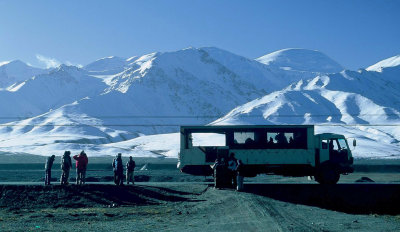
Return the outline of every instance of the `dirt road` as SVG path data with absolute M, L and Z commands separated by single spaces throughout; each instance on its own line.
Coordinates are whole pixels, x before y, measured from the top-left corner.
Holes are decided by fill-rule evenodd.
M 269 190 L 282 197 L 287 198 L 284 192 L 279 193 L 281 187 L 285 187 L 285 185 L 247 185 L 247 192 L 237 192 L 229 190 L 216 190 L 213 188 L 208 189 L 199 199 L 204 199 L 207 203 L 195 205 L 189 212 L 195 215 L 203 215 L 203 218 L 190 219 L 190 225 L 197 230 L 208 229 L 212 230 L 213 228 L 217 231 L 350 231 L 399 231 L 400 227 L 400 217 L 382 216 L 365 211 L 360 214 L 351 214 L 320 208 L 323 207 L 329 208 L 329 201 L 335 201 L 338 196 L 327 197 L 327 204 L 314 202 L 320 206 L 318 207 L 310 206 L 283 201 L 275 200 L 271 198 L 263 196 Z M 303 196 L 297 198 L 302 201 L 298 203 L 313 202 L 308 199 L 312 194 L 307 193 L 309 185 L 298 185 L 297 190 L 295 187 L 293 194 L 299 194 Z M 379 205 L 374 209 L 370 208 L 370 210 L 381 210 Z M 358 203 L 363 204 L 362 200 L 369 200 L 364 197 Z M 396 202 L 392 201 L 395 205 L 399 203 L 398 196 Z M 395 191 L 400 192 L 397 186 Z M 188 227 L 180 227 L 184 230 Z M 343 201 L 338 200 L 338 204 Z
M 322 186 L 304 177 L 289 177 L 266 175 L 260 175 L 254 178 L 246 178 L 245 192 L 237 192 L 230 189 L 216 190 L 210 184 L 213 178 L 187 175 L 179 172 L 174 162 L 158 162 L 150 164 L 147 159 L 143 161 L 135 173 L 137 185 L 120 187 L 112 185 L 112 170 L 108 158 L 96 160 L 92 158 L 88 172 L 87 185 L 81 186 L 61 186 L 56 184 L 58 179 L 54 180 L 55 185 L 43 187 L 43 160 L 37 163 L 15 163 L 16 160 L 0 165 L 0 231 L 341 231 L 400 231 L 400 163 L 386 162 L 361 163 L 354 173 L 342 176 L 337 186 Z M 59 179 L 60 169 L 55 166 L 53 176 Z M 71 171 L 71 183 L 73 183 L 75 173 Z M 369 179 L 374 182 L 357 182 Z
M 107 185 L 67 186 L 22 186 L 6 185 L 0 186 L 0 231 L 32 231 L 36 230 L 49 231 L 116 231 L 154 231 L 400 231 L 400 211 L 393 207 L 400 204 L 400 190 L 398 185 L 364 184 L 343 184 L 329 189 L 313 184 L 246 184 L 246 192 L 239 192 L 229 189 L 218 190 L 206 184 L 191 184 L 161 183 L 157 185 L 148 185 L 121 187 Z M 352 206 L 362 210 L 352 214 L 350 208 L 336 206 L 347 203 L 345 199 L 353 200 L 359 198 Z M 386 200 L 376 201 L 374 205 L 371 199 L 383 196 Z M 362 207 L 366 202 L 372 202 L 368 207 Z M 317 195 L 324 195 L 318 199 Z M 365 191 L 369 192 L 366 196 Z

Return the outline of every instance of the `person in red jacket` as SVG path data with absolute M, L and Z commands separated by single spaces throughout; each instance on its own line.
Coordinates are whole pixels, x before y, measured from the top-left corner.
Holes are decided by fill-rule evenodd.
M 79 185 L 85 184 L 85 180 L 86 170 L 88 162 L 88 159 L 86 153 L 82 150 L 80 154 L 78 155 L 73 156 L 73 157 L 76 161 L 76 172 L 77 170 L 76 184 Z

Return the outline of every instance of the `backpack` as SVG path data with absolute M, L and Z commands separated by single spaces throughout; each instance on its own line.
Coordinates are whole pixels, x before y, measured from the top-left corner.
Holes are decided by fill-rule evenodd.
M 115 159 L 114 162 L 114 170 L 118 172 L 123 171 L 123 169 L 122 160 L 120 159 Z
M 235 171 L 237 167 L 237 161 L 234 159 L 232 159 L 228 161 L 228 167 L 231 171 Z

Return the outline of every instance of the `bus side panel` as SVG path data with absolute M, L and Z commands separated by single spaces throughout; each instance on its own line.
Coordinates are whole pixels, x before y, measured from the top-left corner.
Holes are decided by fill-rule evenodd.
M 185 149 L 181 151 L 180 155 L 180 159 L 181 165 L 205 165 L 205 153 L 202 151 L 197 147 L 194 147 L 190 149 Z
M 255 164 L 253 165 L 262 164 L 276 165 L 295 164 L 303 164 L 310 165 L 314 166 L 315 162 L 315 155 L 313 150 L 297 149 L 256 149 L 248 150 L 239 149 L 235 150 L 229 150 L 235 153 L 235 157 L 241 160 L 245 164 Z

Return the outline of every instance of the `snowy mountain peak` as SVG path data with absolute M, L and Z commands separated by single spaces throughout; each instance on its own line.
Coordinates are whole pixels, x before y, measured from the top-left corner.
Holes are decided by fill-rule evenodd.
M 115 56 L 108 56 L 110 57 L 105 57 L 97 60 L 85 66 L 84 65 L 84 69 L 88 71 L 94 71 L 96 72 L 103 71 L 118 70 L 122 68 L 126 65 L 128 61 L 124 58 L 119 57 Z
M 17 68 L 26 67 L 32 67 L 20 60 L 13 60 L 11 61 L 6 61 L 0 62 L 0 67 L 19 67 Z
M 56 74 L 66 73 L 70 75 L 79 76 L 86 74 L 86 70 L 84 70 L 78 67 L 71 65 L 61 64 L 56 68 L 50 71 L 49 74 Z
M 393 67 L 398 66 L 400 65 L 400 55 L 396 55 L 396 56 L 391 57 L 387 59 L 381 61 L 371 66 L 366 69 L 368 71 L 372 71 L 381 72 L 383 68 Z
M 311 50 L 298 48 L 290 48 L 277 51 L 263 56 L 256 59 L 258 61 L 262 63 L 270 66 L 289 71 L 290 70 L 311 72 L 326 73 L 334 73 L 342 71 L 344 68 L 339 64 L 335 61 L 326 55 L 321 52 L 315 50 Z
M 137 56 L 133 56 L 127 59 L 125 60 L 128 62 L 133 62 L 139 57 Z
M 55 70 L 59 70 L 59 71 L 72 69 L 73 70 L 80 69 L 76 66 L 64 64 L 62 64 L 60 65 L 59 66 L 55 68 Z
M 6 88 L 14 84 L 28 79 L 36 75 L 47 72 L 46 71 L 46 70 L 41 69 L 30 66 L 23 62 L 19 60 L 12 60 L 14 61 L 10 61 L 0 62 L 0 88 Z
M 0 63 L 0 67 L 7 64 L 11 62 L 12 61 L 1 61 Z
M 157 56 L 161 54 L 162 53 L 156 52 L 152 52 L 154 53 L 147 54 L 142 56 L 138 58 L 135 62 L 141 63 L 146 62 L 151 60 Z

